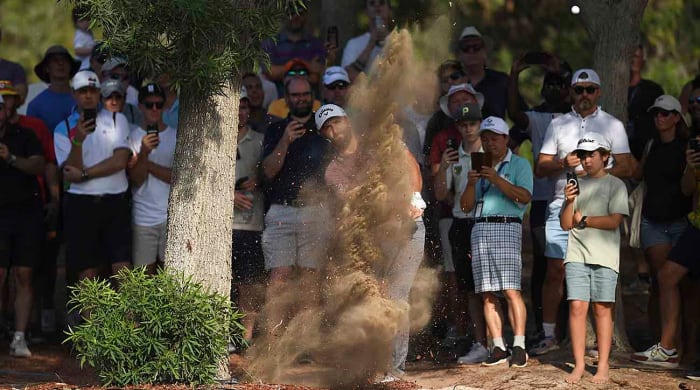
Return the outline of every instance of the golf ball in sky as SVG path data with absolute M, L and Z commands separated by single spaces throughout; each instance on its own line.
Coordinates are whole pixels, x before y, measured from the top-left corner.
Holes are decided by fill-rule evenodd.
M 579 14 L 580 12 L 580 7 L 576 5 L 575 5 L 571 7 L 571 13 L 574 14 Z

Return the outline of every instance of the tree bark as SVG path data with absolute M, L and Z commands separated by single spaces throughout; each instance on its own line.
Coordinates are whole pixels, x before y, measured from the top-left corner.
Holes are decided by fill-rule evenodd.
M 642 19 L 648 0 L 577 0 L 576 4 L 580 6 L 582 19 L 593 42 L 594 62 L 593 67 L 601 77 L 601 104 L 603 109 L 623 122 L 627 123 L 627 104 L 630 64 L 634 50 L 639 43 L 640 27 Z M 615 322 L 613 337 L 616 350 L 627 352 L 632 350 L 625 330 L 624 307 L 618 281 L 614 318 Z
M 208 98 L 197 95 L 197 91 L 185 91 L 181 96 L 178 131 L 168 212 L 167 243 L 165 257 L 165 266 L 191 277 L 213 292 L 229 297 L 231 285 L 231 256 L 233 201 L 235 178 L 239 93 L 239 87 L 230 84 L 224 87 L 224 94 Z M 220 365 L 219 378 L 223 380 L 230 378 L 227 360 Z

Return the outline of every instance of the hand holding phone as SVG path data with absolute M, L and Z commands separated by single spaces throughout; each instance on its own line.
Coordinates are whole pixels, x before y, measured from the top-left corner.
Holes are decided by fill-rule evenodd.
M 94 132 L 96 127 L 97 109 L 83 109 L 83 123 L 85 124 L 84 128 L 85 132 L 91 133 Z
M 156 139 L 156 142 L 154 148 L 158 146 L 159 144 L 159 128 L 157 123 L 155 123 L 147 125 L 146 132 L 147 135 L 155 135 Z
M 566 180 L 567 186 L 571 186 L 575 190 L 574 194 L 578 195 L 580 192 L 578 178 L 575 172 L 567 172 L 566 176 Z

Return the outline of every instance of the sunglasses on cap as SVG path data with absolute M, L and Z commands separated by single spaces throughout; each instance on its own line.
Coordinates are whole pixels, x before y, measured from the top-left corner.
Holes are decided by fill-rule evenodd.
M 671 111 L 663 109 L 657 108 L 656 108 L 652 110 L 652 115 L 655 117 L 659 115 L 662 117 L 666 118 L 667 117 L 671 114 L 675 112 L 676 111 Z
M 305 76 L 309 74 L 309 71 L 306 69 L 294 69 L 289 71 L 285 74 L 288 76 Z
M 469 52 L 475 53 L 480 51 L 484 48 L 484 44 L 482 43 L 472 44 L 460 43 L 459 48 L 462 52 L 467 53 L 471 53 Z
M 164 107 L 164 102 L 160 101 L 158 102 L 144 102 L 142 103 L 146 108 L 151 109 L 163 109 Z
M 583 94 L 584 90 L 587 94 L 591 95 L 595 93 L 598 88 L 599 87 L 593 86 L 589 86 L 585 87 L 581 86 L 575 86 L 573 89 L 576 94 L 579 95 Z
M 689 98 L 689 103 L 690 105 L 695 104 L 700 104 L 700 96 L 694 98 L 692 97 Z
M 340 81 L 342 82 L 336 82 L 328 86 L 326 86 L 327 89 L 332 91 L 337 90 L 343 90 L 347 88 L 348 87 L 348 83 L 344 82 Z
M 114 80 L 118 80 L 125 81 L 129 79 L 129 75 L 127 74 L 111 73 L 109 77 Z

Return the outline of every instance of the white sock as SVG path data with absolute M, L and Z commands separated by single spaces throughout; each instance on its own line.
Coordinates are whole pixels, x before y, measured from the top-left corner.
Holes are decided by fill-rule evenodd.
M 677 352 L 675 348 L 671 349 L 667 349 L 660 345 L 659 345 L 663 352 L 668 355 L 672 355 L 676 353 Z
M 551 338 L 555 337 L 555 333 L 556 323 L 549 323 L 543 322 L 542 326 L 543 328 L 544 334 L 546 338 Z
M 505 351 L 506 349 L 504 341 L 505 340 L 501 337 L 497 338 L 493 338 L 493 341 L 494 347 L 498 347 Z
M 25 333 L 20 331 L 15 331 L 14 334 L 14 338 L 17 339 L 24 339 L 25 337 Z
M 523 335 L 517 336 L 519 335 L 515 335 L 514 338 L 513 347 L 520 347 L 524 349 L 525 349 L 525 336 Z

